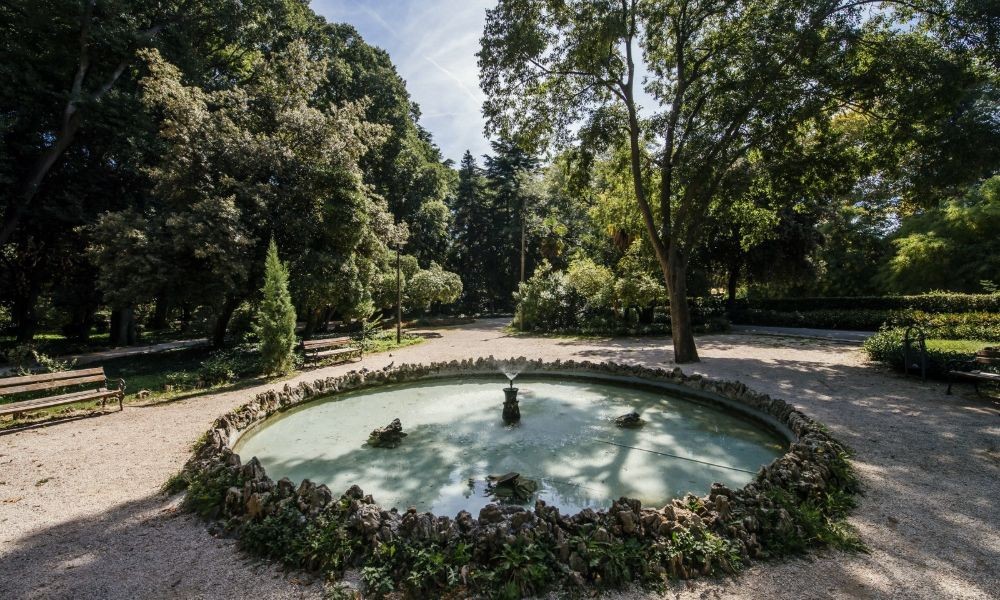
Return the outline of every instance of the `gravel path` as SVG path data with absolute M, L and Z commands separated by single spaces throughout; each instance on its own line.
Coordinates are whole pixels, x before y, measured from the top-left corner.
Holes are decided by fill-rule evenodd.
M 717 335 L 698 338 L 703 362 L 684 369 L 719 378 L 739 379 L 758 390 L 789 400 L 825 424 L 852 448 L 867 493 L 852 520 L 871 549 L 871 555 L 832 553 L 753 567 L 736 578 L 677 584 L 664 593 L 666 598 L 1000 598 L 1000 418 L 996 404 L 978 398 L 964 385 L 955 396 L 945 396 L 943 384 L 901 378 L 865 363 L 856 348 L 824 341 L 742 335 Z M 321 586 L 303 574 L 289 574 L 239 553 L 231 540 L 212 538 L 200 522 L 177 510 L 176 501 L 158 494 L 158 487 L 184 464 L 192 444 L 216 417 L 267 386 L 147 407 L 0 436 L 0 598 L 321 598 Z M 484 321 L 441 331 L 442 337 L 392 353 L 365 357 L 364 366 L 377 369 L 392 362 L 424 362 L 483 355 L 606 360 L 664 366 L 671 358 L 665 339 L 587 339 L 522 337 L 504 334 L 501 321 Z M 310 380 L 357 368 L 357 364 L 304 373 L 291 381 Z M 643 597 L 638 594 L 611 594 L 608 598 Z

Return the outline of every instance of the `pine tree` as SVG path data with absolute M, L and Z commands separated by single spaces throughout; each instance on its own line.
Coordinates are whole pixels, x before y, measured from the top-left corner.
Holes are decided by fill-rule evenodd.
M 288 286 L 289 274 L 287 267 L 281 263 L 275 242 L 272 237 L 265 262 L 265 278 L 262 290 L 263 299 L 257 315 L 256 330 L 260 343 L 261 365 L 263 373 L 285 373 L 292 369 L 294 347 L 296 342 L 295 335 L 296 317 Z

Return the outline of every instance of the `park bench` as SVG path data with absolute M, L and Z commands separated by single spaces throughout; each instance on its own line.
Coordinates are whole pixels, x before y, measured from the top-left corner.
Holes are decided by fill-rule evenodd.
M 349 337 L 339 337 L 337 338 L 324 338 L 308 340 L 303 340 L 301 345 L 304 356 L 307 361 L 316 361 L 328 359 L 332 359 L 336 361 L 346 361 L 355 357 L 361 358 L 362 354 L 361 349 L 352 345 L 352 339 Z
M 953 370 L 949 371 L 949 383 L 947 393 L 951 395 L 951 390 L 953 382 L 957 378 L 972 380 L 978 394 L 980 383 L 986 382 L 1000 384 L 1000 373 L 993 372 L 983 369 L 965 371 Z M 1000 347 L 987 347 L 976 353 L 975 357 L 972 361 L 973 366 L 995 367 L 1000 366 Z
M 100 400 L 102 408 L 109 399 L 117 399 L 121 411 L 125 392 L 125 381 L 119 378 L 116 389 L 111 389 L 103 367 L 86 369 L 0 378 L 0 398 L 25 394 L 40 394 L 40 396 L 24 400 L 0 404 L 0 416 L 12 415 L 16 418 L 23 413 L 40 409 L 87 401 Z M 88 388 L 67 393 L 67 389 L 84 387 Z M 100 384 L 95 389 L 91 384 Z

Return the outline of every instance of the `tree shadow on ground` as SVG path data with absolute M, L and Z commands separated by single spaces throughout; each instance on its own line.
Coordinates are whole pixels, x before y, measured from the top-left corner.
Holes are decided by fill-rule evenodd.
M 283 573 L 276 565 L 254 560 L 238 551 L 233 540 L 213 538 L 207 531 L 205 522 L 178 509 L 178 498 L 153 495 L 104 509 L 90 516 L 54 524 L 7 544 L 0 553 L 0 598 L 22 599 L 37 598 L 107 599 L 112 598 L 200 598 L 299 597 L 300 593 L 319 595 L 320 587 L 311 576 L 299 573 Z

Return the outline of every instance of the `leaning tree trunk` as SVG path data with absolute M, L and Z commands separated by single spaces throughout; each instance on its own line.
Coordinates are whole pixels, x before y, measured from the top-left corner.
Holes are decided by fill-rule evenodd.
M 694 339 L 689 306 L 687 297 L 686 274 L 686 263 L 674 248 L 670 250 L 668 271 L 665 275 L 669 297 L 672 339 L 674 348 L 674 362 L 680 364 L 698 362 L 699 358 Z

